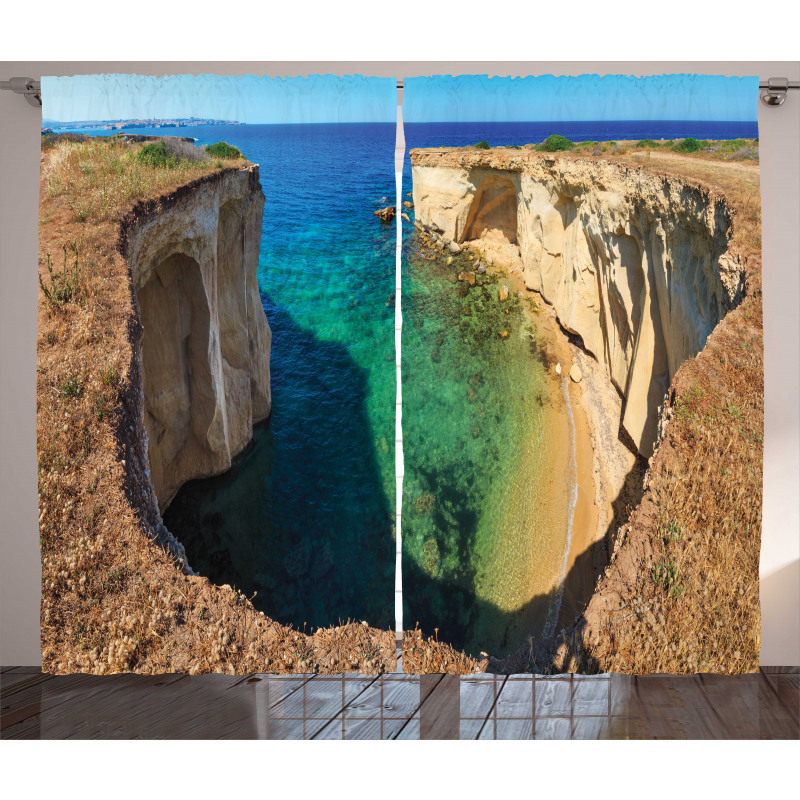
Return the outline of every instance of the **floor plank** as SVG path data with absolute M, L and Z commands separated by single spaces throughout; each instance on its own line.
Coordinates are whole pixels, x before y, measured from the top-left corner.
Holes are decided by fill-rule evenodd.
M 382 676 L 248 675 L 175 675 L 54 676 L 6 667 L 0 672 L 1 731 L 2 739 L 180 739 L 203 738 L 313 739 L 716 739 L 757 738 L 800 739 L 800 670 L 773 668 L 742 676 L 705 675 L 587 676 L 406 675 L 401 673 Z

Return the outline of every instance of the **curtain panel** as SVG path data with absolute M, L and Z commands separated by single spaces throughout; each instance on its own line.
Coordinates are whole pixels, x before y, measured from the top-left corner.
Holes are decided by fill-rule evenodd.
M 761 523 L 763 419 L 763 345 L 761 320 L 757 78 L 674 75 L 643 77 L 585 75 L 577 77 L 440 76 L 405 80 L 403 103 L 404 134 L 409 152 L 404 171 L 402 385 L 404 406 L 403 580 L 406 628 L 404 668 L 420 672 L 739 672 L 757 669 L 759 646 L 758 565 Z
M 49 672 L 386 673 L 747 673 L 758 666 L 763 423 L 763 368 L 757 79 L 695 75 L 492 78 L 477 75 L 407 78 L 401 112 L 407 152 L 401 177 L 394 174 L 398 98 L 394 79 L 324 75 L 301 78 L 93 75 L 43 78 L 37 375 L 43 662 Z

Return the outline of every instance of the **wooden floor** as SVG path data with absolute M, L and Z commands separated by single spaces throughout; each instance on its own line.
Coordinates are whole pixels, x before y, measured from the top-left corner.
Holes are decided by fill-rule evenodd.
M 165 675 L 51 676 L 21 667 L 3 667 L 0 673 L 2 739 L 676 739 L 800 739 L 800 675 L 797 668 L 765 668 L 758 674 L 739 676 L 529 676 L 413 676 L 396 673 L 382 676 Z

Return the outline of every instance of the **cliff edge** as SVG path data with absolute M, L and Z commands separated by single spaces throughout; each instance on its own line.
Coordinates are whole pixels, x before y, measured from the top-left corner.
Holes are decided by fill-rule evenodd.
M 655 445 L 659 408 L 671 380 L 681 363 L 699 353 L 718 322 L 741 298 L 743 267 L 739 257 L 729 250 L 730 216 L 725 200 L 690 184 L 608 162 L 544 155 L 527 151 L 413 150 L 411 156 L 416 221 L 458 244 L 468 243 L 493 263 L 521 273 L 528 288 L 537 291 L 553 308 L 563 329 L 580 336 L 584 346 L 601 364 L 626 403 L 621 424 L 643 457 L 651 457 Z
M 264 201 L 256 164 L 214 173 L 152 203 L 140 203 L 123 219 L 120 250 L 129 263 L 143 331 L 141 351 L 147 449 L 151 479 L 162 513 L 184 482 L 227 471 L 233 458 L 252 439 L 252 424 L 268 417 L 270 410 L 270 362 L 271 333 L 262 305 L 256 278 Z

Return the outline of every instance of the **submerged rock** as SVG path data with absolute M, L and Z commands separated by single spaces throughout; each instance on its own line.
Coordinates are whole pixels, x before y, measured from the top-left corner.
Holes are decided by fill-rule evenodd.
M 408 201 L 404 201 L 403 205 L 404 205 L 405 208 L 412 209 L 414 206 L 413 202 Z
M 431 493 L 423 493 L 416 498 L 414 502 L 414 509 L 415 513 L 422 515 L 430 513 L 433 509 L 435 505 L 435 496 Z
M 476 274 L 472 271 L 463 271 L 458 274 L 458 280 L 466 283 L 471 286 L 474 286 L 476 282 Z
M 401 215 L 402 218 L 408 222 L 411 222 L 411 220 L 409 216 L 404 212 L 402 212 Z

